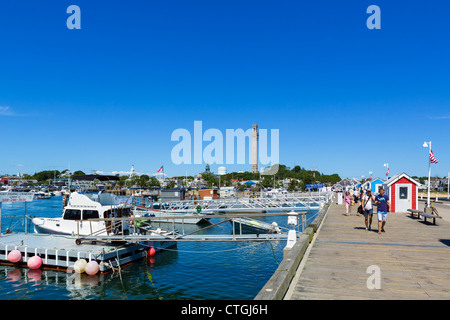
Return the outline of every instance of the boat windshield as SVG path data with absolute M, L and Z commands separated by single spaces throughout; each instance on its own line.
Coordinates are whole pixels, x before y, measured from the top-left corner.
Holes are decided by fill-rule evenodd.
M 81 220 L 81 210 L 73 209 L 66 209 L 64 212 L 63 219 L 66 220 Z

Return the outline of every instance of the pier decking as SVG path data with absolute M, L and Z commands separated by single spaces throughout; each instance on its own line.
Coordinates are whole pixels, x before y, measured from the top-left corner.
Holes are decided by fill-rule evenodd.
M 371 231 L 365 230 L 364 218 L 356 213 L 357 206 L 352 207 L 352 216 L 345 216 L 345 206 L 333 203 L 308 248 L 284 297 L 288 300 L 307 299 L 399 299 L 407 300 L 414 299 L 450 299 L 450 222 L 446 219 L 437 219 L 436 225 L 414 218 L 406 213 L 388 213 L 385 233 L 378 234 L 376 213 L 374 213 Z M 380 289 L 369 289 L 367 283 L 369 278 L 374 276 L 373 271 L 368 270 L 369 266 L 378 266 L 380 273 Z

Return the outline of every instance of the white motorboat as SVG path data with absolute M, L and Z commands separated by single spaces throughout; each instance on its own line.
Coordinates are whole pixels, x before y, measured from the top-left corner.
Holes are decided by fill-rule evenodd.
M 36 233 L 45 233 L 69 235 L 89 235 L 94 234 L 103 236 L 122 233 L 122 224 L 125 234 L 129 229 L 129 223 L 120 223 L 117 221 L 93 220 L 91 219 L 119 218 L 126 217 L 130 217 L 131 209 L 131 205 L 121 200 L 120 197 L 107 193 L 81 193 L 75 192 L 70 195 L 67 206 L 65 206 L 61 217 L 57 218 L 36 217 L 32 219 Z
M 253 233 L 281 233 L 281 230 L 276 222 L 272 222 L 272 224 L 251 218 L 240 217 L 230 221 L 236 230 L 240 230 Z

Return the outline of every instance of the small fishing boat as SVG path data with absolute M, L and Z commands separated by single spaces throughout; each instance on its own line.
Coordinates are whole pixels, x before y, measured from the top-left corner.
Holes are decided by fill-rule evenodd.
M 44 191 L 40 191 L 40 192 L 35 193 L 34 198 L 37 199 L 49 199 L 51 198 L 51 194 L 48 192 Z
M 128 223 L 123 225 L 124 230 L 122 230 L 122 224 L 112 221 L 98 220 L 106 218 L 115 218 L 130 217 L 131 209 L 131 205 L 125 202 L 121 202 L 116 195 L 105 193 L 84 193 L 75 192 L 70 195 L 68 203 L 63 210 L 62 216 L 58 218 L 36 217 L 32 219 L 36 233 L 43 233 L 69 235 L 73 235 L 78 234 L 83 235 L 87 235 L 95 233 L 101 235 L 115 234 L 127 231 L 129 227 Z
M 281 230 L 276 222 L 268 223 L 258 220 L 250 218 L 240 217 L 229 221 L 234 226 L 235 230 L 241 230 L 246 232 L 257 233 L 270 233 L 268 234 L 277 233 L 281 233 Z

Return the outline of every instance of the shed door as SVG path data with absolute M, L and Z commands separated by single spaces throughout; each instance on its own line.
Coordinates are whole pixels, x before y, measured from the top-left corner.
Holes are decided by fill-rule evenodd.
M 395 211 L 398 212 L 407 212 L 408 209 L 412 209 L 412 185 L 410 184 L 396 184 L 395 187 L 396 188 L 395 193 L 396 197 L 395 202 Z
M 379 190 L 382 186 L 383 187 L 382 183 L 378 184 L 375 184 L 373 189 L 372 192 L 374 194 L 379 194 Z

